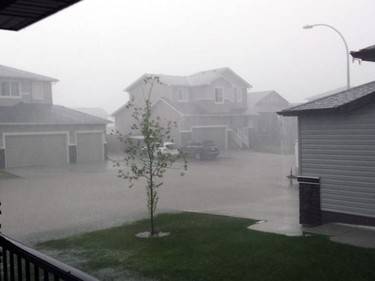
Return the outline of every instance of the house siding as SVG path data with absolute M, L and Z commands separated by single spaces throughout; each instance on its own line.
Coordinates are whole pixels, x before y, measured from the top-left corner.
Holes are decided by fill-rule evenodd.
M 321 176 L 321 207 L 323 211 L 370 217 L 375 217 L 375 104 L 371 104 L 365 107 L 350 113 L 333 113 L 321 115 L 300 115 L 299 120 L 300 173 L 304 176 Z
M 140 83 L 129 91 L 129 100 L 133 102 L 134 104 L 139 106 L 142 107 L 145 105 L 145 100 L 150 90 L 150 83 L 146 84 L 144 82 L 140 82 Z M 155 82 L 154 86 L 153 86 L 150 98 L 151 102 L 155 102 L 157 100 L 161 97 L 165 97 L 170 98 L 171 96 L 171 90 L 169 86 L 165 84 L 160 84 L 156 82 Z
M 20 97 L 8 97 L 0 96 L 0 106 L 12 106 L 20 102 L 29 103 L 35 103 L 52 104 L 53 100 L 52 99 L 52 87 L 51 82 L 34 81 L 14 79 L 8 79 L 0 77 L 0 82 L 1 80 L 10 81 L 14 81 L 20 83 Z M 35 97 L 41 97 L 40 99 L 36 99 Z
M 221 115 L 223 116 L 213 115 L 208 115 L 206 116 L 202 115 L 200 116 L 189 116 L 184 119 L 181 123 L 181 130 L 186 131 L 191 131 L 191 128 L 197 126 L 202 126 L 206 127 L 213 126 L 225 126 L 229 129 L 247 127 L 248 121 L 246 116 L 229 116 Z
M 162 101 L 160 101 L 153 107 L 152 112 L 152 116 L 153 118 L 160 117 L 160 122 L 165 129 L 167 127 L 167 123 L 170 121 L 172 122 L 170 136 L 175 143 L 179 145 L 181 144 L 181 140 L 179 124 L 182 118 L 181 114 L 180 114 L 175 110 Z M 174 126 L 173 122 L 176 122 L 177 126 L 178 127 Z

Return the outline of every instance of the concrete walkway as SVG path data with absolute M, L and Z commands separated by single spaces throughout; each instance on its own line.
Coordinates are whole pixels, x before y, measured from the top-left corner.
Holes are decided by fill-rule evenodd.
M 325 235 L 330 237 L 330 240 L 338 243 L 351 245 L 359 247 L 368 248 L 375 248 L 375 227 L 358 226 L 346 224 L 336 223 L 331 223 L 316 227 L 303 227 L 302 230 L 304 234 L 312 234 Z

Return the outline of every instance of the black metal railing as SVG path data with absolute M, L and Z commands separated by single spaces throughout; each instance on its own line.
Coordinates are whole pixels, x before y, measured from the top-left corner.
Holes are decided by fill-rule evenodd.
M 52 258 L 26 246 L 4 235 L 0 234 L 0 251 L 1 255 L 0 264 L 0 281 L 13 281 L 17 280 L 34 281 L 58 281 L 62 280 L 71 281 L 98 281 L 97 279 L 79 270 L 69 266 Z

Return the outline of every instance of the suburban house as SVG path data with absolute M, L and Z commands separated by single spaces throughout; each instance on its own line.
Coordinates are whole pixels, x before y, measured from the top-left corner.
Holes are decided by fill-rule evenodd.
M 268 151 L 273 151 L 281 149 L 291 150 L 297 137 L 297 127 L 296 118 L 284 118 L 275 113 L 291 106 L 290 103 L 275 91 L 263 91 L 259 92 L 249 92 L 247 99 L 247 109 L 245 113 L 249 118 L 249 123 L 248 136 L 251 148 L 255 150 Z
M 159 77 L 161 83 L 154 86 L 151 97 L 153 114 L 177 122 L 177 127 L 172 134 L 173 139 L 179 146 L 193 141 L 214 140 L 221 149 L 227 149 L 233 147 L 249 147 L 248 128 L 252 126 L 246 113 L 247 109 L 247 91 L 252 86 L 228 67 L 200 72 L 187 76 L 180 76 L 147 74 L 143 75 L 124 90 L 129 93 L 129 99 L 139 105 L 144 104 L 145 78 L 150 76 Z M 129 109 L 124 105 L 112 114 L 115 120 L 116 130 L 125 135 L 130 134 L 130 128 L 133 123 Z
M 103 160 L 105 156 L 105 128 L 107 120 L 93 116 L 61 106 L 53 104 L 52 85 L 58 81 L 53 78 L 5 66 L 0 65 L 0 168 L 11 168 L 15 167 L 49 165 Z
M 314 221 L 318 223 L 339 222 L 371 225 L 375 225 L 375 81 L 349 89 L 281 111 L 279 114 L 285 116 L 298 116 L 299 162 L 299 175 L 306 178 L 304 186 L 310 182 L 320 183 L 309 191 L 317 194 L 313 200 L 300 202 L 300 209 L 308 211 L 304 214 L 309 214 L 309 209 L 316 209 Z M 305 196 L 300 182 L 300 196 L 308 198 L 312 194 Z M 302 216 L 302 222 L 310 219 Z

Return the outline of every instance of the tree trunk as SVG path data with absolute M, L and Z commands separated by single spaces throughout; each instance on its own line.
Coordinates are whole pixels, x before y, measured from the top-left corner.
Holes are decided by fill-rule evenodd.
M 152 237 L 155 233 L 154 224 L 154 202 L 153 189 L 151 185 L 150 192 L 150 225 L 151 229 L 150 233 Z

